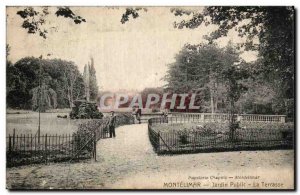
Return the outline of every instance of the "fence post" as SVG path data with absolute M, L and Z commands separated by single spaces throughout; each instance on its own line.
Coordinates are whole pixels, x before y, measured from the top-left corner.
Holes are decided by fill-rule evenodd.
M 196 142 L 197 132 L 195 131 L 192 133 L 194 134 L 193 145 L 193 150 L 196 151 Z
M 96 141 L 97 143 L 96 136 L 96 132 L 94 132 L 94 136 L 93 145 L 93 152 L 94 160 L 97 161 L 96 154 Z
M 204 113 L 201 113 L 200 115 L 200 119 L 203 123 L 204 121 Z
M 15 127 L 13 130 L 13 143 L 12 147 L 14 148 L 15 146 Z
M 9 154 L 12 150 L 11 141 L 11 135 L 9 135 Z
M 237 117 L 237 121 L 240 121 L 241 122 L 243 118 L 241 114 L 240 116 L 238 113 Z
M 158 135 L 157 148 L 158 154 L 160 151 L 160 131 L 158 131 Z
M 285 123 L 285 116 L 281 116 L 280 118 L 280 122 L 283 123 Z
M 45 136 L 45 158 L 47 164 L 47 133 Z

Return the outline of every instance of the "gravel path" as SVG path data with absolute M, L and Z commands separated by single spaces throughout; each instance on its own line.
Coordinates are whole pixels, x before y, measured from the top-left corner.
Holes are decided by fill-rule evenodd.
M 246 187 L 232 185 L 225 187 L 220 186 L 215 188 L 265 188 L 261 182 L 270 183 L 284 183 L 280 188 L 293 188 L 293 182 L 294 150 L 256 151 L 228 152 L 191 154 L 168 156 L 158 156 L 154 153 L 147 134 L 147 124 L 129 125 L 116 128 L 117 138 L 100 140 L 97 145 L 97 162 L 92 160 L 68 165 L 64 163 L 59 163 L 47 165 L 42 165 L 26 166 L 7 169 L 7 188 L 12 189 L 29 189 L 27 188 L 47 189 L 126 189 L 130 188 L 137 189 L 153 188 L 166 189 L 172 186 L 172 188 L 186 188 L 185 184 L 193 182 L 193 188 L 214 188 L 212 183 L 233 182 L 241 182 L 241 179 L 232 179 L 229 177 L 244 176 L 259 176 L 259 179 L 248 179 Z M 253 181 L 261 184 L 256 187 L 252 186 Z M 179 184 L 181 181 L 183 185 Z

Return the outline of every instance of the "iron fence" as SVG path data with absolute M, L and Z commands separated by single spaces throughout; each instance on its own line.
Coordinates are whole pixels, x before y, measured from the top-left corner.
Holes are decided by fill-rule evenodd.
M 239 128 L 234 132 L 230 132 L 229 129 L 224 128 L 218 129 L 211 128 L 203 123 L 197 128 L 188 129 L 179 127 L 175 131 L 175 125 L 179 126 L 186 123 L 192 123 L 194 122 L 199 124 L 195 117 L 179 116 L 181 117 L 165 117 L 148 119 L 148 132 L 150 141 L 155 151 L 159 154 L 165 154 L 202 152 L 217 151 L 251 150 L 284 149 L 289 149 L 293 148 L 294 142 L 294 130 L 290 128 L 286 129 L 271 129 L 264 126 L 261 128 Z M 220 125 L 225 127 L 225 122 Z
M 74 134 L 52 135 L 47 134 L 39 136 L 31 134 L 26 134 L 16 135 L 14 132 L 13 135 L 8 135 L 6 139 L 7 147 L 6 151 L 7 161 L 7 167 L 39 163 L 58 162 L 67 161 L 96 158 L 96 143 L 101 139 L 109 138 L 109 117 L 104 119 L 90 120 L 79 125 L 77 130 Z M 116 127 L 119 126 L 133 123 L 133 119 L 126 115 L 121 115 L 116 117 Z

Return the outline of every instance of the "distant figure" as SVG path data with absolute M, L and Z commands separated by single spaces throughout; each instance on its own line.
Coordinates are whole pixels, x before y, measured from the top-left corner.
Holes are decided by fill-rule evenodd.
M 163 114 L 164 119 L 164 123 L 168 123 L 168 114 L 166 110 Z
M 136 112 L 136 117 L 139 122 L 140 125 L 141 123 L 141 110 L 139 107 Z
M 109 125 L 109 130 L 110 138 L 115 137 L 116 137 L 115 132 L 116 118 L 115 114 L 114 116 L 114 111 L 111 112 L 111 117 Z

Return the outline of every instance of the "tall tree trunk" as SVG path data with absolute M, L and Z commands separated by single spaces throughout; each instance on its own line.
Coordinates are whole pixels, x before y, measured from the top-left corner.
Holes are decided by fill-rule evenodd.
M 230 137 L 231 141 L 234 141 L 235 139 L 236 124 L 235 117 L 235 110 L 234 112 L 235 108 L 234 101 L 232 100 L 231 99 L 230 103 L 229 120 L 229 125 Z
M 70 89 L 70 108 L 74 107 L 73 106 L 73 100 L 74 102 L 73 97 L 73 84 L 71 84 Z

